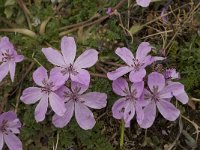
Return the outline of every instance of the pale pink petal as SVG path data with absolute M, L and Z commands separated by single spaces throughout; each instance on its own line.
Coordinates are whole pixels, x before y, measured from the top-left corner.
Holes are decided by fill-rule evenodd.
M 157 106 L 159 111 L 165 119 L 169 120 L 170 121 L 174 121 L 179 117 L 180 113 L 180 112 L 174 105 L 169 102 L 165 100 L 160 100 L 157 102 Z
M 16 119 L 17 119 L 17 117 L 16 113 L 12 111 L 7 111 L 9 112 L 5 112 L 0 115 L 0 122 L 1 124 L 3 120 L 12 121 Z
M 137 51 L 136 52 L 136 60 L 137 58 L 140 62 L 144 61 L 144 60 L 149 52 L 151 51 L 152 46 L 147 42 L 142 42 L 138 47 Z
M 9 49 L 14 50 L 14 47 L 12 43 L 10 42 L 8 37 L 5 36 L 1 38 L 0 43 L 0 52 L 2 50 Z
M 151 127 L 156 117 L 156 106 L 155 102 L 151 101 L 153 102 L 149 103 L 149 105 L 148 105 L 143 109 L 144 113 L 144 117 L 142 123 L 141 123 L 138 125 L 142 128 L 147 128 Z
M 40 101 L 36 107 L 35 112 L 35 120 L 38 122 L 40 122 L 44 120 L 45 119 L 45 115 L 47 111 L 48 105 L 48 95 L 44 94 L 43 95 Z
M 111 80 L 115 80 L 120 77 L 126 74 L 132 70 L 132 68 L 128 66 L 123 66 L 125 67 L 121 67 L 115 70 L 116 71 L 109 72 L 107 73 L 107 77 Z
M 19 62 L 23 61 L 24 57 L 23 55 L 16 55 L 15 58 L 15 62 Z
M 130 128 L 131 121 L 129 122 L 125 122 L 125 128 Z
M 71 91 L 68 87 L 64 86 L 61 87 L 54 92 L 62 99 L 64 99 L 65 102 L 69 100 L 70 97 L 69 97 L 71 93 Z M 66 98 L 66 96 L 67 96 L 67 97 Z
M 89 50 L 84 51 L 76 60 L 74 64 L 75 68 L 88 68 L 92 66 L 97 62 L 98 58 L 98 52 L 96 50 L 92 49 L 87 49 Z
M 8 73 L 9 69 L 9 64 L 7 63 L 2 63 L 0 66 L 0 82 L 3 80 Z
M 165 86 L 165 79 L 163 75 L 157 72 L 152 72 L 152 73 L 148 75 L 148 82 L 147 82 L 149 87 L 152 92 L 154 91 L 154 88 L 158 88 L 158 92 L 162 90 Z
M 48 80 L 47 70 L 43 67 L 42 66 L 38 68 L 33 72 L 33 79 L 36 84 L 43 87 L 44 86 L 43 82 Z
M 57 95 L 53 92 L 52 91 L 49 95 L 49 99 L 50 105 L 53 111 L 59 116 L 63 116 L 66 110 L 64 103 L 64 100 L 62 99 Z
M 128 83 L 124 78 L 119 78 L 115 80 L 114 80 L 112 84 L 112 88 L 113 90 L 117 95 L 124 96 L 128 95 L 130 93 Z
M 137 4 L 140 6 L 144 7 L 148 7 L 151 1 L 152 0 L 136 0 Z
M 4 134 L 0 133 L 0 150 L 2 150 L 4 144 L 3 135 Z
M 61 51 L 64 58 L 66 64 L 73 64 L 76 54 L 76 45 L 75 41 L 73 37 L 70 37 L 64 36 L 61 41 Z
M 59 116 L 56 114 L 54 115 L 52 121 L 55 126 L 55 127 L 60 128 L 62 128 L 68 124 L 72 117 L 74 112 L 74 102 L 72 101 L 70 101 L 65 104 L 66 111 L 64 115 L 63 116 Z
M 42 95 L 41 89 L 36 87 L 30 87 L 26 89 L 23 91 L 21 98 L 20 96 L 20 100 L 24 102 L 26 104 L 32 104 L 36 102 L 41 99 Z
M 106 106 L 107 102 L 107 95 L 105 93 L 95 92 L 91 92 L 87 93 L 83 95 L 81 95 L 81 102 L 87 106 L 91 108 L 98 109 L 104 108 Z
M 189 98 L 186 92 L 184 92 L 180 94 L 175 96 L 177 100 L 178 100 L 183 104 L 184 104 L 188 103 L 189 99 Z
M 131 51 L 125 47 L 121 48 L 117 48 L 115 52 L 127 65 L 131 66 L 133 63 L 134 56 L 133 55 Z
M 80 83 L 85 85 L 89 85 L 90 81 L 90 75 L 88 71 L 84 69 L 80 69 L 79 68 L 78 73 L 79 74 L 75 75 L 70 74 L 70 77 L 72 81 Z
M 48 47 L 50 48 L 43 48 L 42 51 L 48 60 L 50 62 L 55 65 L 60 66 L 65 66 L 64 58 L 63 57 L 60 53 L 59 51 L 52 49 L 54 48 Z
M 15 71 L 16 63 L 14 61 L 10 61 L 9 64 L 9 69 L 10 73 L 11 81 L 14 82 Z
M 81 103 L 75 103 L 75 116 L 78 123 L 80 127 L 84 129 L 85 130 L 92 129 L 94 126 L 96 122 L 94 118 L 93 114 L 88 108 L 88 107 Z
M 85 85 L 80 83 L 71 81 L 71 88 L 73 92 L 78 92 L 80 94 L 84 93 L 89 87 L 89 84 Z
M 64 85 L 66 80 L 64 79 L 66 79 L 64 75 L 63 77 L 63 75 L 60 71 L 60 68 L 56 67 L 52 69 L 51 68 L 49 80 L 53 82 L 54 86 L 52 89 L 54 91 L 61 87 L 63 85 Z
M 144 83 L 142 80 L 141 82 L 133 83 L 131 87 L 131 92 L 134 92 L 135 90 L 136 94 L 136 98 L 138 98 L 142 95 L 144 88 Z
M 115 102 L 112 107 L 112 113 L 114 118 L 118 119 L 122 119 L 124 115 L 124 112 L 127 102 L 126 98 L 121 98 Z
M 141 69 L 137 71 L 131 71 L 129 75 L 129 77 L 130 81 L 134 83 L 143 81 L 143 77 L 144 78 L 146 74 L 146 70 L 145 69 Z
M 22 144 L 22 143 L 16 135 L 12 133 L 10 133 L 2 135 L 4 136 L 5 143 L 6 143 L 9 149 L 10 150 L 22 150 L 23 149 Z
M 124 116 L 124 121 L 126 122 L 130 122 L 133 117 L 134 117 L 135 113 L 135 107 L 133 102 L 132 101 L 128 101 L 125 107 Z
M 151 65 L 154 61 L 153 57 L 149 55 L 148 56 L 147 55 L 141 63 L 143 64 L 142 67 L 142 68 L 146 68 L 144 67 Z
M 135 108 L 136 110 L 136 117 L 138 124 L 141 124 L 144 118 L 144 112 L 141 105 L 139 104 L 141 103 L 136 102 Z
M 69 71 L 66 71 L 66 68 L 60 67 L 54 67 L 64 76 L 64 80 L 67 81 L 68 80 L 70 75 L 69 76 Z

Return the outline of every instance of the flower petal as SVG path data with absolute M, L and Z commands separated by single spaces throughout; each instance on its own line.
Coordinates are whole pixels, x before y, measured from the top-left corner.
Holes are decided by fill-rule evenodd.
M 52 121 L 55 126 L 55 127 L 60 128 L 62 128 L 68 124 L 72 117 L 74 112 L 74 102 L 72 101 L 70 101 L 65 104 L 66 111 L 64 115 L 63 116 L 59 116 L 56 114 L 54 115 Z
M 136 0 L 137 4 L 140 6 L 144 7 L 148 7 L 151 1 L 152 0 Z
M 49 95 L 49 99 L 50 105 L 54 112 L 59 116 L 63 116 L 66 110 L 64 103 L 64 100 L 62 99 L 57 95 L 53 92 L 52 91 Z
M 143 109 L 144 113 L 144 117 L 142 123 L 141 123 L 138 125 L 142 128 L 146 128 L 144 129 L 151 127 L 155 119 L 156 115 L 156 105 L 154 101 L 150 102 L 152 103 L 148 103 L 150 104 L 148 105 Z
M 131 51 L 125 47 L 121 48 L 117 48 L 115 52 L 127 65 L 131 66 L 133 63 L 134 56 L 133 55 Z
M 64 58 L 66 64 L 73 64 L 76 54 L 76 45 L 75 41 L 73 37 L 70 37 L 64 36 L 61 41 L 61 51 Z
M 78 73 L 79 74 L 75 75 L 70 74 L 70 77 L 72 81 L 80 83 L 85 85 L 89 85 L 90 81 L 90 75 L 88 71 L 84 69 L 80 69 L 79 68 Z
M 147 42 L 142 42 L 138 47 L 137 51 L 136 52 L 136 60 L 137 58 L 140 62 L 144 61 L 144 60 L 149 52 L 151 51 L 152 46 Z
M 24 102 L 26 104 L 32 104 L 36 102 L 40 99 L 41 99 L 42 95 L 41 89 L 36 87 L 30 87 L 26 89 L 23 91 L 21 98 L 20 96 L 20 100 Z
M 1 38 L 0 41 L 0 51 L 3 50 L 9 49 L 14 50 L 14 47 L 12 43 L 10 42 L 8 37 L 5 36 Z
M 131 82 L 135 82 L 134 83 L 143 81 L 143 77 L 144 78 L 146 74 L 146 70 L 145 69 L 141 69 L 137 71 L 131 71 L 129 75 L 129 78 Z
M 49 80 L 53 82 L 54 83 L 54 87 L 51 89 L 55 91 L 56 90 L 62 86 L 63 85 L 64 85 L 66 80 L 64 79 L 66 79 L 64 75 L 63 77 L 63 75 L 60 71 L 60 68 L 56 67 L 52 69 L 51 68 Z
M 41 99 L 37 106 L 36 105 L 35 114 L 35 120 L 38 122 L 40 122 L 44 120 L 45 119 L 45 115 L 47 111 L 48 105 L 48 95 L 46 95 L 44 94 Z
M 70 99 L 71 90 L 67 87 L 65 86 L 63 86 L 61 87 L 54 92 L 62 99 L 66 102 Z M 67 98 L 66 96 L 67 94 Z
M 84 104 L 80 103 L 75 103 L 75 116 L 78 123 L 80 127 L 84 129 L 85 130 L 92 129 L 94 126 L 96 122 L 94 118 L 93 114 Z
M 115 80 L 114 80 L 112 84 L 112 88 L 114 92 L 118 95 L 123 96 L 125 96 L 130 93 L 128 83 L 124 78 L 119 78 Z
M 63 57 L 60 53 L 60 52 L 50 47 L 48 48 L 43 48 L 42 51 L 48 60 L 50 62 L 55 65 L 60 66 L 65 66 L 64 58 Z
M 12 133 L 10 133 L 2 135 L 4 136 L 5 143 L 6 143 L 9 149 L 10 150 L 22 150 L 22 142 L 20 140 L 16 135 Z
M 0 150 L 4 149 L 3 148 L 4 142 L 3 138 L 3 134 L 1 132 L 0 134 Z
M 125 67 L 121 67 L 115 70 L 116 71 L 109 72 L 107 73 L 107 77 L 111 80 L 115 80 L 120 77 L 124 75 L 132 70 L 132 68 L 128 66 L 123 66 Z
M 85 85 L 77 82 L 71 81 L 71 88 L 73 92 L 77 92 L 78 94 L 82 94 L 83 93 L 89 88 L 89 84 Z
M 9 64 L 7 63 L 2 63 L 0 66 L 0 83 L 8 73 L 9 69 Z
M 131 90 L 132 94 L 135 90 L 136 94 L 136 98 L 139 98 L 143 92 L 144 88 L 144 83 L 142 80 L 141 82 L 133 83 L 131 87 Z
M 36 84 L 43 87 L 44 86 L 43 81 L 46 80 L 47 82 L 48 79 L 47 70 L 43 67 L 42 66 L 38 68 L 33 72 L 33 79 Z
M 17 119 L 17 117 L 16 113 L 12 111 L 7 111 L 9 112 L 5 112 L 0 115 L 0 122 L 1 124 L 3 120 L 9 121 L 13 121 L 13 120 Z
M 164 100 L 159 100 L 157 103 L 157 105 L 158 109 L 164 118 L 170 121 L 174 121 L 179 117 L 180 113 L 180 111 L 172 104 L 168 101 Z
M 23 55 L 16 55 L 15 58 L 15 62 L 19 62 L 23 61 L 24 57 Z
M 158 92 L 162 90 L 165 86 L 165 79 L 163 75 L 157 72 L 152 72 L 152 73 L 148 75 L 148 82 L 147 82 L 149 87 L 152 92 L 154 91 L 154 88 L 158 88 Z
M 9 69 L 10 73 L 11 81 L 14 82 L 15 71 L 16 63 L 14 61 L 10 61 L 9 64 Z
M 136 107 L 135 105 L 136 113 L 136 117 L 138 124 L 141 124 L 144 118 L 144 112 L 141 105 L 139 104 L 141 103 L 136 102 Z
M 127 103 L 126 98 L 121 98 L 115 102 L 112 107 L 112 113 L 114 118 L 118 119 L 122 119 L 124 115 L 124 110 Z
M 189 98 L 186 92 L 184 92 L 180 94 L 175 96 L 177 100 L 178 100 L 183 104 L 184 104 L 188 103 L 189 99 Z
M 135 114 L 135 107 L 133 102 L 132 101 L 128 101 L 125 107 L 124 116 L 124 120 L 126 123 L 131 121 Z
M 83 95 L 81 95 L 81 102 L 87 106 L 91 108 L 98 109 L 100 109 L 106 107 L 107 101 L 107 95 L 105 93 L 95 92 L 91 92 L 87 93 Z
M 98 52 L 96 50 L 92 49 L 87 49 L 89 50 L 84 51 L 76 60 L 74 64 L 75 68 L 80 68 L 78 69 L 83 68 L 88 68 L 92 66 L 97 62 L 98 58 Z

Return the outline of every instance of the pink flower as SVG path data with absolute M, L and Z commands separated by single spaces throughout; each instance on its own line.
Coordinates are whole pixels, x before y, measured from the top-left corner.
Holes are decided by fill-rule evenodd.
M 140 6 L 144 7 L 148 7 L 151 1 L 152 0 L 136 0 L 136 3 Z
M 40 101 L 35 110 L 35 118 L 37 122 L 43 121 L 45 119 L 45 115 L 47 111 L 48 105 L 49 102 L 50 104 L 50 105 L 53 110 L 57 115 L 61 116 L 65 114 L 66 109 L 64 105 L 64 100 L 58 96 L 55 92 L 55 91 L 63 85 L 64 85 L 65 81 L 64 78 L 57 68 L 52 69 L 50 72 L 50 76 L 48 79 L 47 70 L 43 67 L 39 67 L 33 74 L 33 79 L 36 84 L 41 87 L 30 87 L 24 90 L 22 96 L 19 98 L 26 104 L 32 104 L 40 100 Z
M 137 117 L 137 122 L 140 123 L 141 123 L 144 117 L 143 107 L 142 109 L 142 107 L 148 104 L 147 101 L 144 101 L 142 95 L 144 87 L 144 82 L 133 83 L 130 89 L 129 88 L 128 83 L 125 79 L 121 78 L 117 78 L 119 79 L 113 81 L 112 86 L 114 92 L 118 95 L 122 96 L 122 98 L 121 98 L 115 102 L 112 108 L 113 117 L 117 119 L 123 119 L 127 127 L 128 125 L 134 116 L 136 111 Z
M 166 85 L 165 79 L 163 75 L 159 73 L 155 72 L 149 74 L 148 79 L 148 83 L 147 83 L 150 90 L 151 91 L 149 91 L 145 89 L 144 94 L 144 99 L 148 101 L 149 101 L 149 103 L 144 109 L 144 117 L 142 122 L 140 125 L 140 127 L 145 128 L 149 128 L 153 123 L 155 119 L 156 115 L 156 107 L 157 107 L 162 116 L 166 119 L 170 121 L 175 121 L 178 117 L 180 114 L 180 112 L 170 101 L 173 96 L 172 91 L 176 90 L 177 89 L 177 85 Z
M 90 81 L 90 76 L 89 72 L 84 68 L 88 68 L 92 66 L 97 62 L 98 58 L 98 53 L 97 51 L 93 49 L 89 49 L 87 50 L 78 57 L 74 63 L 74 61 L 76 53 L 76 44 L 73 37 L 68 37 L 64 36 L 61 41 L 61 54 L 59 51 L 55 50 L 52 48 L 43 48 L 42 51 L 48 60 L 48 61 L 57 66 L 59 66 L 56 68 L 58 68 L 65 78 L 65 80 L 68 80 L 69 77 L 72 81 L 78 82 L 82 84 L 88 85 Z
M 66 110 L 65 114 L 61 117 L 56 114 L 53 117 L 53 123 L 56 127 L 61 128 L 67 125 L 71 119 L 75 111 L 75 117 L 80 127 L 86 130 L 91 129 L 94 127 L 96 121 L 95 120 L 93 114 L 88 107 L 95 109 L 100 109 L 105 107 L 107 103 L 106 98 L 107 100 L 107 95 L 103 93 L 97 92 L 91 92 L 84 94 L 83 93 L 88 89 L 88 85 L 83 85 L 79 83 L 71 81 L 71 89 L 68 88 L 64 86 L 58 90 L 59 95 L 65 99 L 65 105 L 67 112 Z
M 17 62 L 21 62 L 24 58 L 23 55 L 18 55 L 15 49 L 14 48 L 13 44 L 11 43 L 10 42 L 8 37 L 3 37 L 2 39 L 1 37 L 0 46 L 0 64 L 1 62 L 0 69 L 0 83 L 6 75 L 10 72 L 10 76 L 13 83 L 14 82 L 15 70 L 16 64 Z
M 7 145 L 9 149 L 10 150 L 22 150 L 22 144 L 20 140 L 15 134 L 19 134 L 20 133 L 19 128 L 21 128 L 21 124 L 19 120 L 14 112 L 9 111 L 9 112 L 2 113 L 0 116 L 0 150 L 4 149 L 3 148 L 4 142 L 4 140 Z
M 167 69 L 163 74 L 166 80 L 167 78 L 167 80 L 170 79 L 171 80 L 176 79 L 180 79 L 180 75 L 179 72 L 176 72 L 176 69 Z
M 120 77 L 130 72 L 129 77 L 130 81 L 133 82 L 141 82 L 145 76 L 146 74 L 146 72 L 145 67 L 153 63 L 154 61 L 164 59 L 161 57 L 153 57 L 149 55 L 146 55 L 151 51 L 151 47 L 152 48 L 148 42 L 142 42 L 139 46 L 136 53 L 136 55 L 135 59 L 131 51 L 125 47 L 121 48 L 117 48 L 115 52 L 127 65 L 119 68 L 114 71 L 110 72 L 107 73 L 107 77 L 111 80 L 115 80 Z

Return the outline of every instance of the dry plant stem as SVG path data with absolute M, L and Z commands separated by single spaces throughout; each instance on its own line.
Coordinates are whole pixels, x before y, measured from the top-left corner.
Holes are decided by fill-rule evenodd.
M 124 143 L 124 135 L 125 125 L 124 120 L 121 120 L 121 124 L 120 128 L 121 126 L 120 133 L 120 149 L 123 149 Z
M 121 67 L 126 65 L 122 65 L 117 63 L 105 61 L 106 62 L 102 61 L 101 60 L 102 63 L 115 66 L 117 67 Z
M 21 94 L 22 88 L 21 83 L 20 85 L 17 97 L 16 102 L 15 109 L 15 113 L 17 113 L 18 108 Z
M 106 78 L 107 80 L 107 76 L 105 74 L 93 73 L 90 72 L 90 75 L 95 77 Z
M 39 32 L 40 34 L 44 34 L 45 33 L 45 29 L 48 22 L 50 21 L 51 17 L 49 17 L 41 23 Z

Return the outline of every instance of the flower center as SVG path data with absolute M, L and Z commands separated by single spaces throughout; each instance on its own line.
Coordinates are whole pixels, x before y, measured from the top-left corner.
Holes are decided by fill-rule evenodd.
M 138 59 L 134 59 L 133 61 L 134 61 L 132 65 L 130 66 L 133 67 L 135 71 L 137 71 L 142 67 L 143 63 L 140 63 Z
M 153 87 L 153 92 L 152 90 L 150 94 L 145 94 L 144 97 L 145 95 L 145 99 L 150 99 L 156 102 L 159 101 L 160 98 L 159 97 L 158 87 L 156 86 L 157 87 Z
M 1 53 L 2 57 L 2 62 L 7 62 L 13 59 L 14 59 L 14 58 L 13 54 L 9 54 L 9 50 L 7 48 L 5 51 Z
M 45 94 L 50 94 L 48 93 L 52 92 L 52 87 L 53 89 L 54 85 L 52 81 L 49 82 L 45 80 L 42 81 L 42 83 L 46 86 L 42 88 L 42 92 L 47 93 Z
M 78 73 L 75 68 L 74 68 L 72 64 L 70 64 L 69 67 L 63 68 L 61 71 L 62 74 L 64 75 L 68 73 L 74 75 L 75 77 Z
M 7 132 L 8 124 L 7 125 L 8 121 L 7 120 L 3 120 L 1 125 L 0 126 L 0 130 L 2 133 L 6 133 Z
M 136 97 L 137 92 L 138 91 L 134 90 L 126 96 L 126 99 L 134 102 L 137 98 Z

